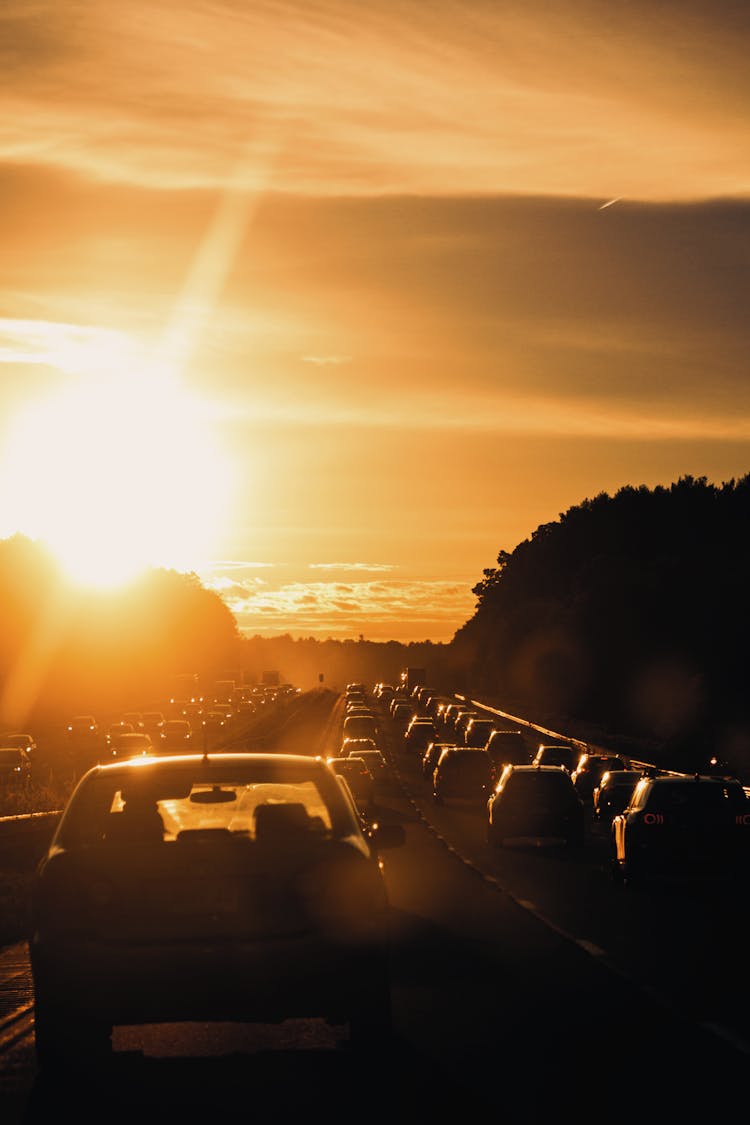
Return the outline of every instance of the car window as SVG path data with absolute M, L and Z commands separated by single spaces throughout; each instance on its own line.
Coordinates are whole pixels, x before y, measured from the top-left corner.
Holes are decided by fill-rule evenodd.
M 129 801 L 148 806 L 162 818 L 165 841 L 177 840 L 182 831 L 220 829 L 255 839 L 257 810 L 262 806 L 292 805 L 306 813 L 311 830 L 341 837 L 356 831 L 349 808 L 333 775 L 326 770 L 307 773 L 258 765 L 253 770 L 240 773 L 228 766 L 216 767 L 208 771 L 188 768 L 120 773 L 115 771 L 85 778 L 79 785 L 60 823 L 54 843 L 62 847 L 99 843 L 105 839 L 112 820 L 125 812 Z

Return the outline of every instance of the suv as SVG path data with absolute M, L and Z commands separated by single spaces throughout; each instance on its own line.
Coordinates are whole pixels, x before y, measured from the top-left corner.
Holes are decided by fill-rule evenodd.
M 484 749 L 461 746 L 448 746 L 443 749 L 432 775 L 433 798 L 436 804 L 441 804 L 447 799 L 455 799 L 473 801 L 484 804 L 492 787 L 492 775 L 490 759 Z
M 501 847 L 508 838 L 555 841 L 560 840 L 569 846 L 579 847 L 583 845 L 585 832 L 584 807 L 565 768 L 558 765 L 510 765 L 505 767 L 493 794 L 487 804 L 487 840 L 492 846 Z
M 628 806 L 612 819 L 611 836 L 612 857 L 611 866 L 614 881 L 630 883 L 651 876 L 664 878 L 686 876 L 731 877 L 745 872 L 750 854 L 750 803 L 739 780 L 700 775 L 693 776 L 658 775 L 641 777 L 634 789 Z
M 490 736 L 495 727 L 495 723 L 492 719 L 481 717 L 474 717 L 469 720 L 464 731 L 464 744 L 471 747 L 486 748 L 487 743 Z

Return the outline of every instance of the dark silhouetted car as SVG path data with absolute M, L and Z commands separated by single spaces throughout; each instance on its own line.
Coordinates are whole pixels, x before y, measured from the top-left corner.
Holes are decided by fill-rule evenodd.
M 532 755 L 522 732 L 517 729 L 496 729 L 491 734 L 486 745 L 486 749 L 491 759 L 496 780 L 498 780 L 505 765 L 509 764 L 524 765 L 531 763 Z
M 344 718 L 342 738 L 371 738 L 378 746 L 379 742 L 380 731 L 377 719 L 371 714 L 351 714 Z
M 502 847 L 508 840 L 562 842 L 570 846 L 583 846 L 585 833 L 584 806 L 577 793 L 567 770 L 559 765 L 507 765 L 487 803 L 487 839 L 492 846 Z
M 605 772 L 609 770 L 622 770 L 626 768 L 626 762 L 620 756 L 585 752 L 581 755 L 577 764 L 571 775 L 575 788 L 582 800 L 589 803 L 593 798 L 593 790 Z
M 480 748 L 460 746 L 448 746 L 443 749 L 433 772 L 432 779 L 433 800 L 440 805 L 450 799 L 472 802 L 482 805 L 486 802 L 492 783 L 491 763 L 486 751 Z
M 421 758 L 428 744 L 432 741 L 438 740 L 435 726 L 432 720 L 428 718 L 415 716 L 404 732 L 402 744 L 405 751 L 417 754 Z
M 19 747 L 6 747 L 0 746 L 0 789 L 13 789 L 27 784 L 31 780 L 32 772 L 31 758 L 27 751 Z
M 602 776 L 592 795 L 592 808 L 593 818 L 598 821 L 608 822 L 628 805 L 635 786 L 642 775 L 639 771 L 631 769 L 621 769 L 606 771 Z
M 540 743 L 532 760 L 532 764 L 562 766 L 569 774 L 573 772 L 581 756 L 581 749 L 566 743 Z
M 37 745 L 33 735 L 26 733 L 11 733 L 0 736 L 0 746 L 8 748 L 17 748 L 25 750 L 29 756 L 33 756 L 37 750 Z
M 70 740 L 83 740 L 88 741 L 96 738 L 99 731 L 99 727 L 97 721 L 93 715 L 87 714 L 73 716 L 67 725 L 67 735 Z
M 702 775 L 688 776 L 659 775 L 641 777 L 634 789 L 628 806 L 613 818 L 611 826 L 612 872 L 615 881 L 631 883 L 646 879 L 678 880 L 705 877 L 716 880 L 746 878 L 750 856 L 750 803 L 739 781 Z
M 431 741 L 427 746 L 423 754 L 421 764 L 422 776 L 427 780 L 431 780 L 441 754 L 446 747 L 458 745 L 455 743 L 444 741 Z
M 484 717 L 474 717 L 469 720 L 465 728 L 463 741 L 466 746 L 477 748 L 485 748 L 491 734 L 495 727 L 495 721 Z
M 345 778 L 358 805 L 371 806 L 375 799 L 375 778 L 363 758 L 352 756 L 346 757 L 331 757 L 327 759 L 328 766 L 337 774 Z
M 151 755 L 156 752 L 151 736 L 144 731 L 126 731 L 112 735 L 108 743 L 108 753 L 111 760 L 125 760 L 136 756 Z
M 185 1021 L 275 1022 L 291 1018 L 322 1017 L 334 1024 L 349 1022 L 351 1041 L 369 1052 L 390 1034 L 388 901 L 379 859 L 380 850 L 404 842 L 401 825 L 374 826 L 367 832 L 347 791 L 324 761 L 309 756 L 274 754 L 166 756 L 97 767 L 84 774 L 69 801 L 33 882 L 31 956 L 37 1058 L 42 1068 L 79 1066 L 87 1071 L 110 1052 L 113 1026 Z
M 340 757 L 357 756 L 363 751 L 377 751 L 377 744 L 373 738 L 352 738 L 343 738 L 340 755 Z
M 183 753 L 187 752 L 192 748 L 193 740 L 193 731 L 189 721 L 182 719 L 170 719 L 165 722 L 160 734 L 160 751 L 173 751 Z

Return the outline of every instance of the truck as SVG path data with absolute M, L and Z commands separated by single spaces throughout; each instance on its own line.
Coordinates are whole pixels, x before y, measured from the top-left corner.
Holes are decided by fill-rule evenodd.
M 408 667 L 402 671 L 400 676 L 401 686 L 405 687 L 411 692 L 415 687 L 427 685 L 427 670 L 423 667 Z

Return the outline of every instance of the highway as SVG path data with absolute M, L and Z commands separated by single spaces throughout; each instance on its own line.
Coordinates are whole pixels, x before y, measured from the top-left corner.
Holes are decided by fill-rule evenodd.
M 0 957 L 0 1117 L 3 1123 L 51 1121 L 65 1101 L 80 1120 L 131 1120 L 135 1115 L 204 1121 L 221 1110 L 282 1121 L 316 1115 L 315 1107 L 365 1120 L 446 1120 L 448 1113 L 494 1113 L 507 1122 L 614 1121 L 734 1120 L 736 1099 L 744 1097 L 750 1057 L 744 902 L 720 888 L 697 895 L 682 888 L 621 890 L 609 878 L 605 833 L 590 823 L 586 845 L 580 855 L 552 848 L 488 848 L 481 809 L 450 804 L 435 806 L 413 758 L 406 757 L 386 719 L 386 747 L 394 772 L 378 799 L 378 818 L 406 826 L 406 846 L 385 855 L 385 871 L 392 907 L 395 1048 L 387 1060 L 358 1061 L 347 1047 L 345 1030 L 307 1020 L 277 1027 L 199 1026 L 116 1029 L 114 1063 L 103 1073 L 84 1072 L 50 1083 L 36 1074 L 29 983 L 23 945 L 6 949 Z M 335 708 L 327 717 L 317 711 L 279 735 L 278 750 L 328 754 L 338 750 L 340 712 Z

